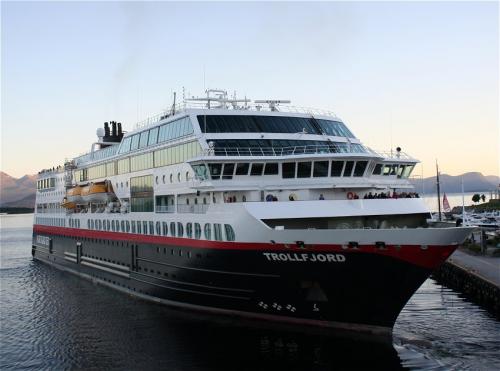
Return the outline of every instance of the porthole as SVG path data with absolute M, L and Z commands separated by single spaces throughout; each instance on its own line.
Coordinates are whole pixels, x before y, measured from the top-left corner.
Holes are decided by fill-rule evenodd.
M 171 172 L 170 177 L 170 183 L 173 183 L 173 175 Z
M 126 182 L 126 186 L 128 189 L 129 184 L 127 180 Z
M 123 188 L 123 182 L 121 182 L 121 188 Z
M 163 184 L 165 184 L 165 180 L 166 176 L 164 174 L 162 178 Z
M 156 184 L 158 184 L 158 176 L 156 176 L 155 179 Z
M 185 178 L 186 176 L 186 181 L 189 181 L 190 177 L 189 176 L 189 172 L 186 172 Z
M 178 182 L 181 182 L 181 174 L 180 171 L 177 175 Z

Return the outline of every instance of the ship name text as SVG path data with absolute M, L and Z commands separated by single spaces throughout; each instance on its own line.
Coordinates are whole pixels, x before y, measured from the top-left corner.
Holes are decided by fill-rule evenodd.
M 301 262 L 329 262 L 342 263 L 346 261 L 346 257 L 341 254 L 320 254 L 298 253 L 268 253 L 266 252 L 262 254 L 267 258 L 268 261 L 278 261 Z

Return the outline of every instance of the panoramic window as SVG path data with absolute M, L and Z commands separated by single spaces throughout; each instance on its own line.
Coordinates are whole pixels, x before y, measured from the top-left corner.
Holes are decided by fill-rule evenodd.
M 282 178 L 295 178 L 295 171 L 296 163 L 294 162 L 284 162 L 286 163 L 282 163 Z
M 151 129 L 149 132 L 148 146 L 151 145 L 153 145 L 157 143 L 158 135 L 159 128 L 158 127 Z
M 328 135 L 335 136 L 347 137 L 351 138 L 355 138 L 354 136 L 347 128 L 342 122 L 327 120 L 320 119 L 316 119 L 316 121 L 321 128 L 324 133 Z
M 222 164 L 218 163 L 214 163 L 216 164 L 208 164 L 209 169 L 212 180 L 216 180 L 220 179 L 221 175 L 222 168 Z
M 132 136 L 131 149 L 132 151 L 138 149 L 139 147 L 139 134 L 136 134 Z
M 327 161 L 314 161 L 313 177 L 327 177 L 328 175 L 328 170 L 329 162 Z
M 332 161 L 331 172 L 331 176 L 334 177 L 339 177 L 341 176 L 344 165 L 344 161 Z
M 139 147 L 139 148 L 143 148 L 147 146 L 148 142 L 149 133 L 148 129 L 140 134 Z
M 133 177 L 130 179 L 131 197 L 130 201 L 131 203 L 131 212 L 153 212 L 154 205 L 153 192 L 153 177 L 151 174 L 146 176 L 138 177 Z
M 211 225 L 210 223 L 206 223 L 204 226 L 204 231 L 205 239 L 207 240 L 211 240 Z

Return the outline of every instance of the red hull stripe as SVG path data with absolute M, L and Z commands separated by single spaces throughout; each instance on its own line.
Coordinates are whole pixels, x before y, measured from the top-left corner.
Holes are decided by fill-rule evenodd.
M 341 244 L 306 244 L 305 247 L 300 247 L 296 244 L 245 242 L 233 242 L 198 240 L 190 238 L 182 238 L 115 232 L 38 225 L 34 225 L 32 230 L 36 233 L 40 233 L 70 237 L 86 238 L 163 245 L 210 249 L 229 250 L 262 251 L 275 251 L 283 253 L 291 252 L 298 253 L 312 252 L 335 253 L 367 253 L 387 256 L 430 269 L 434 269 L 447 259 L 457 247 L 456 245 L 446 246 L 429 246 L 424 250 L 418 245 L 402 245 L 397 247 L 388 244 L 384 250 L 372 245 L 359 245 L 356 249 L 350 248 L 345 249 Z

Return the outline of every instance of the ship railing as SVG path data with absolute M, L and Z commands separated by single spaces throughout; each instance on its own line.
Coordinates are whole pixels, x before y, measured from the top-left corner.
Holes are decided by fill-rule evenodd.
M 295 113 L 312 115 L 327 116 L 340 120 L 334 112 L 315 108 L 286 104 L 276 105 L 274 109 L 265 104 L 250 103 L 234 106 L 227 103 L 214 103 L 208 106 L 206 102 L 185 102 L 177 104 L 170 109 L 151 116 L 146 119 L 136 123 L 135 128 L 138 129 L 153 125 L 175 114 L 178 114 L 190 109 L 222 109 L 230 111 L 240 111 L 260 112 Z
M 185 204 L 179 204 L 178 203 L 177 208 L 178 213 L 188 213 L 203 214 L 207 212 L 209 205 L 207 204 L 189 204 L 191 205 Z
M 357 144 L 331 144 L 329 145 L 309 145 L 301 146 L 279 147 L 221 147 L 211 148 L 204 151 L 204 156 L 284 156 L 310 154 L 363 154 L 372 155 L 372 151 L 364 146 Z
M 398 160 L 406 160 L 415 161 L 417 160 L 405 152 L 399 151 L 381 151 L 370 149 L 369 150 L 369 151 L 376 155 L 385 159 Z
M 175 213 L 175 205 L 157 205 L 155 209 L 156 213 Z

